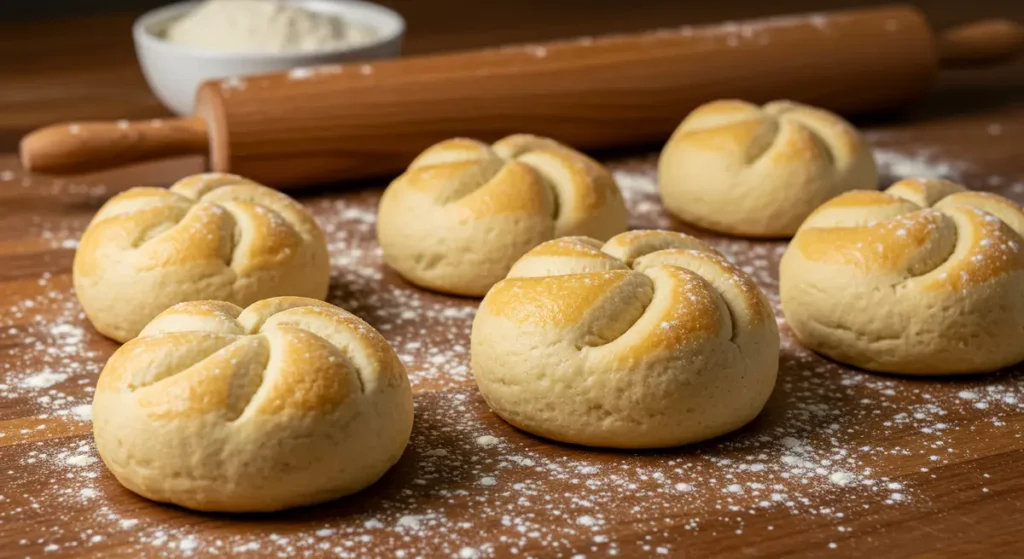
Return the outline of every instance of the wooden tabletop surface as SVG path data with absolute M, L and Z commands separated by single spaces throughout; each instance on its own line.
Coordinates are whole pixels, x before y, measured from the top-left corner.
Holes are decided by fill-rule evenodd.
M 137 184 L 164 183 L 202 168 L 202 161 L 191 159 L 89 177 L 56 179 L 28 176 L 13 155 L 0 155 L 0 556 L 86 555 L 90 556 L 237 555 L 370 557 L 605 556 L 735 557 L 739 556 L 1012 557 L 1024 555 L 1020 526 L 1024 513 L 1024 366 L 977 378 L 911 379 L 871 374 L 836 365 L 801 348 L 779 315 L 783 341 L 779 384 L 763 415 L 738 433 L 694 447 L 643 453 L 597 451 L 556 444 L 520 433 L 491 414 L 474 387 L 467 346 L 476 300 L 438 296 L 411 287 L 383 266 L 375 237 L 375 207 L 384 182 L 312 191 L 301 197 L 327 232 L 333 267 L 331 301 L 365 318 L 388 338 L 406 365 L 416 393 L 416 423 L 411 443 L 400 463 L 382 481 L 359 495 L 318 507 L 272 515 L 240 516 L 198 514 L 145 501 L 120 487 L 99 461 L 92 441 L 89 403 L 97 374 L 116 346 L 89 327 L 71 289 L 70 268 L 78 238 L 94 211 L 116 190 Z M 913 110 L 859 122 L 876 152 L 886 183 L 907 176 L 944 176 L 1024 202 L 1024 61 L 989 69 L 946 72 L 935 95 Z M 0 25 L 0 151 L 12 151 L 20 135 L 34 127 L 70 118 L 145 118 L 165 114 L 144 86 L 127 37 L 128 15 L 81 20 Z M 409 50 L 417 52 L 738 17 L 766 12 L 760 2 L 727 13 L 723 7 L 668 7 L 658 2 L 602 3 L 580 18 L 581 2 L 555 2 L 547 19 L 530 10 L 491 3 L 438 0 L 431 2 L 393 2 L 410 18 Z M 631 227 L 689 230 L 662 211 L 655 190 L 653 153 L 608 156 L 632 212 Z M 777 305 L 777 264 L 785 242 L 750 242 L 698 233 L 750 272 Z M 1024 18 L 1024 6 L 937 1 L 921 3 L 940 25 L 993 14 Z M 468 20 L 438 16 L 429 6 L 466 6 Z M 772 2 L 774 11 L 804 8 L 812 2 Z

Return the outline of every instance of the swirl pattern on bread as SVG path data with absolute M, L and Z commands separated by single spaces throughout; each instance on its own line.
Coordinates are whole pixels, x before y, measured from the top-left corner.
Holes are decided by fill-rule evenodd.
M 786 101 L 777 101 L 761 106 L 734 100 L 722 100 L 703 105 L 688 115 L 663 149 L 659 161 L 659 192 L 668 211 L 683 220 L 710 230 L 736 235 L 758 237 L 788 237 L 794 234 L 804 219 L 820 204 L 845 191 L 877 188 L 877 173 L 872 154 L 853 126 L 835 114 L 809 106 Z
M 147 498 L 204 511 L 248 512 L 277 510 L 321 502 L 359 491 L 377 480 L 399 459 L 409 439 L 413 417 L 412 396 L 404 367 L 382 336 L 356 316 L 322 301 L 293 297 L 262 300 L 244 310 L 226 302 L 205 301 L 177 304 L 155 318 L 138 336 L 115 352 L 100 375 L 93 403 L 94 432 L 100 456 L 123 486 Z
M 702 241 L 680 233 L 664 231 L 633 231 L 615 236 L 606 243 L 583 237 L 564 238 L 541 244 L 517 262 L 506 279 L 495 285 L 484 299 L 474 321 L 472 333 L 472 367 L 482 393 L 494 412 L 520 429 L 551 439 L 590 446 L 629 448 L 668 447 L 700 441 L 732 431 L 753 419 L 761 411 L 773 388 L 778 368 L 779 336 L 770 304 L 752 279 Z
M 154 187 L 135 187 L 112 198 L 99 210 L 84 233 L 74 261 L 73 274 L 76 293 L 90 321 L 101 333 L 122 342 L 134 337 L 155 316 L 178 302 L 209 299 L 226 301 L 243 306 L 268 297 L 290 295 L 323 299 L 329 288 L 329 263 L 324 235 L 314 220 L 298 202 L 283 194 L 239 176 L 217 173 L 188 176 L 167 189 Z
M 517 259 L 541 242 L 568 235 L 585 235 L 605 239 L 626 229 L 627 215 L 623 199 L 612 176 L 603 166 L 581 153 L 549 139 L 523 134 L 506 137 L 492 145 L 465 138 L 448 139 L 427 149 L 411 163 L 408 170 L 388 187 L 380 202 L 377 233 L 387 263 L 410 282 L 436 291 L 480 297 L 495 283 L 504 277 Z
M 779 275 L 782 306 L 789 325 L 807 347 L 836 360 L 874 371 L 910 374 L 951 374 L 988 372 L 1022 361 L 1024 354 L 1024 210 L 1014 202 L 991 193 L 969 191 L 947 180 L 911 179 L 898 182 L 884 192 L 860 191 L 846 193 L 824 204 L 807 219 L 782 258 Z

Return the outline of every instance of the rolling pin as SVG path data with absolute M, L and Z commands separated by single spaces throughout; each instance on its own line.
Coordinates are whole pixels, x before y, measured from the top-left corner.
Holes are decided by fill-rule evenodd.
M 207 153 L 210 170 L 237 173 L 279 188 L 366 178 L 400 172 L 418 152 L 435 142 L 458 135 L 493 140 L 510 133 L 525 132 L 549 136 L 584 150 L 663 142 L 690 109 L 716 98 L 742 98 L 756 103 L 785 98 L 818 105 L 847 115 L 900 107 L 926 95 L 942 65 L 991 63 L 1016 54 L 1024 43 L 1023 28 L 1009 21 L 993 20 L 967 25 L 936 35 L 918 9 L 901 5 L 852 11 L 792 16 L 515 46 L 460 53 L 406 58 L 370 64 L 350 64 L 207 82 L 198 91 L 194 117 L 137 121 L 67 123 L 37 130 L 21 140 L 21 157 L 25 169 L 58 174 L 93 171 L 170 156 Z

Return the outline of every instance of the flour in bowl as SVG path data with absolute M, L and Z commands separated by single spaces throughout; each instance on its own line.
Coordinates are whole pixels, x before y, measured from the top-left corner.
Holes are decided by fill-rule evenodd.
M 165 38 L 172 43 L 209 50 L 227 52 L 287 52 L 312 51 L 363 45 L 376 39 L 372 29 L 348 22 L 333 14 L 308 10 L 297 4 L 280 0 L 208 0 L 169 26 Z

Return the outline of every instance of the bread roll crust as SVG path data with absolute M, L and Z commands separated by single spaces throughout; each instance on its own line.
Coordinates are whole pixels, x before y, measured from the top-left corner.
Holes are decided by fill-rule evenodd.
M 615 236 L 606 243 L 583 237 L 568 237 L 546 242 L 526 254 L 515 264 L 506 279 L 496 284 L 485 297 L 473 323 L 471 351 L 474 375 L 486 401 L 499 416 L 520 429 L 554 440 L 591 446 L 622 448 L 670 447 L 700 441 L 732 431 L 752 420 L 761 411 L 773 388 L 778 368 L 779 337 L 771 306 L 753 280 L 704 243 L 685 234 L 663 231 L 633 231 Z
M 810 216 L 794 238 L 780 263 L 780 288 L 782 305 L 788 324 L 807 347 L 836 360 L 870 370 L 893 373 L 933 375 L 989 372 L 1024 361 L 1024 212 L 1018 204 L 994 194 L 969 191 L 947 180 L 911 179 L 898 182 L 884 192 L 849 192 L 827 202 Z
M 137 187 L 115 196 L 98 211 L 83 235 L 72 267 L 76 293 L 91 323 L 103 334 L 122 343 L 134 337 L 151 319 L 176 303 L 194 300 L 224 300 L 243 306 L 272 296 L 291 295 L 323 299 L 327 294 L 330 280 L 329 263 L 324 236 L 318 225 L 299 203 L 283 194 L 236 175 L 210 173 L 184 178 L 169 188 Z
M 125 487 L 145 497 L 203 511 L 238 512 L 272 511 L 322 502 L 358 491 L 375 482 L 398 460 L 408 442 L 413 419 L 412 395 L 404 368 L 384 338 L 362 320 L 330 304 L 307 298 L 283 297 L 260 301 L 244 310 L 227 302 L 203 301 L 178 304 L 156 317 L 138 336 L 115 352 L 100 375 L 93 403 L 94 432 L 99 453 L 110 470 Z
M 877 188 L 877 170 L 871 153 L 852 125 L 829 111 L 787 101 L 777 101 L 760 106 L 738 100 L 723 100 L 702 105 L 685 118 L 664 148 L 659 159 L 659 189 L 664 205 L 676 217 L 707 229 L 734 235 L 756 237 L 788 237 L 793 235 L 801 223 L 816 207 L 845 190 Z
M 389 186 L 381 199 L 378 218 L 378 236 L 387 263 L 410 282 L 436 291 L 480 297 L 496 282 L 502 279 L 516 260 L 539 243 L 566 235 L 585 235 L 606 239 L 626 229 L 626 209 L 615 181 L 603 166 L 581 153 L 549 139 L 521 134 L 507 137 L 491 145 L 467 138 L 448 139 L 427 149 L 410 164 L 409 169 Z

